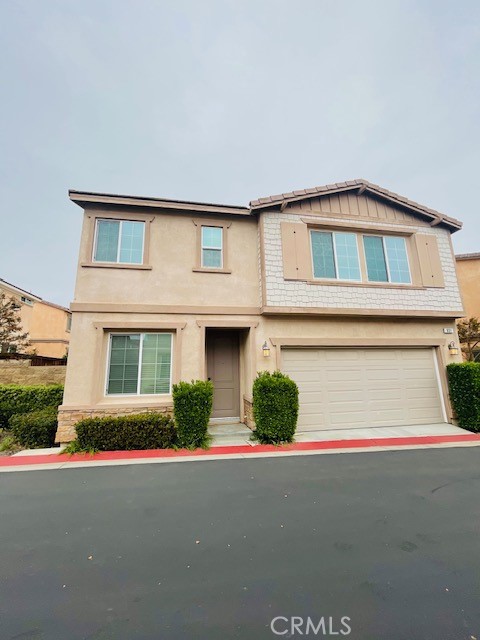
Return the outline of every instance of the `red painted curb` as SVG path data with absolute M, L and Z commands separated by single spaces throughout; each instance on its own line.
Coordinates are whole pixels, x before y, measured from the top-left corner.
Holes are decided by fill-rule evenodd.
M 111 451 L 92 454 L 59 454 L 55 453 L 46 455 L 0 457 L 0 467 L 8 467 L 32 465 L 55 464 L 75 462 L 108 461 L 162 458 L 201 457 L 213 455 L 268 453 L 298 451 L 315 451 L 339 449 L 346 449 L 433 444 L 480 441 L 480 434 L 472 434 L 384 438 L 337 440 L 295 443 L 280 446 L 270 445 L 241 445 L 212 447 L 208 450 L 198 449 L 194 451 L 165 449 L 134 451 Z

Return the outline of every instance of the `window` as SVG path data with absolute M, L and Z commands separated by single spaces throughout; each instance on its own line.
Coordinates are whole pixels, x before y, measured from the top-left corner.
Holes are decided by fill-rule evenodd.
M 223 265 L 223 227 L 203 226 L 201 228 L 201 266 L 204 268 L 217 268 L 221 269 Z
M 21 301 L 22 303 L 27 304 L 31 306 L 33 305 L 33 300 L 24 296 L 21 296 Z
M 351 233 L 323 232 L 317 231 L 311 231 L 311 239 L 314 277 L 353 281 L 361 281 L 356 233 Z
M 406 247 L 405 238 L 394 236 L 364 236 L 363 241 L 364 245 L 368 280 L 374 282 L 406 283 L 407 284 L 411 283 L 411 279 Z
M 134 264 L 143 264 L 143 258 L 145 223 L 136 221 L 99 219 L 96 224 L 96 232 L 94 248 L 94 261 L 99 262 Z
M 71 314 L 67 314 L 66 327 L 66 331 L 71 331 L 72 317 L 72 315 Z
M 169 394 L 171 390 L 172 333 L 136 333 L 132 334 L 110 334 L 110 353 L 107 382 L 107 395 L 125 394 L 136 395 Z

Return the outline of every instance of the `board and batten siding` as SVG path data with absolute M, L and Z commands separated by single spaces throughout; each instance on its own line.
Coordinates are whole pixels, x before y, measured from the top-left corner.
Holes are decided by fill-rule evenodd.
M 310 283 L 312 269 L 307 224 L 302 224 L 301 220 L 314 223 L 319 221 L 318 213 L 309 213 L 302 207 L 300 220 L 298 205 L 295 213 L 288 211 L 267 211 L 262 214 L 262 225 L 264 234 L 265 270 L 265 302 L 267 306 L 279 307 L 334 308 L 383 310 L 387 309 L 409 311 L 462 312 L 462 304 L 456 274 L 454 258 L 451 248 L 449 231 L 439 226 L 432 227 L 399 210 L 395 215 L 404 216 L 403 220 L 397 219 L 393 223 L 387 206 L 384 210 L 385 218 L 380 219 L 381 207 L 376 203 L 378 217 L 373 219 L 373 215 L 368 219 L 359 216 L 365 229 L 381 225 L 383 234 L 388 234 L 388 228 L 397 233 L 400 228 L 399 221 L 415 233 L 423 287 L 398 287 L 375 285 L 371 287 L 342 284 L 330 284 Z M 298 229 L 302 228 L 300 240 L 307 249 L 301 252 L 296 244 L 297 240 L 292 239 L 294 222 Z M 330 214 L 327 219 L 333 226 L 336 222 L 344 224 L 347 219 L 341 215 Z M 283 259 L 286 249 L 295 246 L 295 252 L 291 252 L 285 267 Z M 343 194 L 340 202 L 351 199 Z M 352 225 L 357 222 L 352 214 Z

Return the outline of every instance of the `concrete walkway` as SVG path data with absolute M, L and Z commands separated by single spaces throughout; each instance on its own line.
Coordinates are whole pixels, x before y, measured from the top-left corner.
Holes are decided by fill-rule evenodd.
M 464 430 L 447 423 L 390 427 L 355 428 L 350 429 L 299 431 L 295 434 L 295 442 L 321 442 L 335 440 L 368 439 L 375 438 L 397 438 L 425 436 L 458 435 L 469 433 Z M 232 446 L 252 443 L 252 431 L 240 422 L 235 424 L 222 424 L 210 425 L 208 430 L 212 438 L 211 446 Z

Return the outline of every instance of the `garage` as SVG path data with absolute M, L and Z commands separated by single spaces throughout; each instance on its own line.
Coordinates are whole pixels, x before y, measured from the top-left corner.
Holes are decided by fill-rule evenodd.
M 379 426 L 399 426 L 442 423 L 446 421 L 440 388 L 434 348 L 284 348 L 282 352 L 282 370 L 296 382 L 299 388 L 300 406 L 298 430 L 305 431 L 332 429 L 364 428 Z

